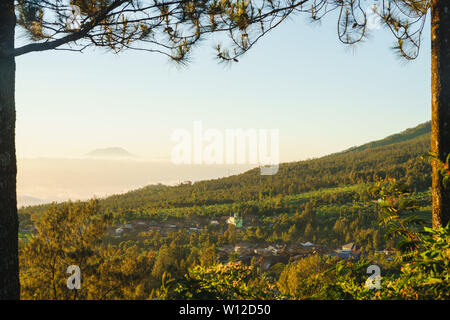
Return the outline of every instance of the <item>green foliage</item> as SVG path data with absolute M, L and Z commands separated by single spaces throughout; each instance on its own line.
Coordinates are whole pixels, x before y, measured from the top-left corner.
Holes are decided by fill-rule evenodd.
M 450 299 L 450 281 L 449 277 L 450 263 L 450 225 L 434 230 L 428 227 L 419 228 L 424 223 L 418 218 L 404 214 L 415 209 L 415 204 L 404 197 L 409 194 L 405 187 L 390 178 L 386 181 L 380 181 L 372 191 L 381 197 L 380 205 L 385 214 L 382 218 L 382 224 L 388 229 L 387 236 L 396 241 L 398 249 L 398 259 L 383 270 L 385 274 L 381 276 L 382 284 L 381 290 L 371 290 L 364 285 L 364 271 L 370 265 L 375 263 L 369 260 L 362 259 L 355 263 L 342 260 L 326 273 L 332 272 L 335 276 L 334 281 L 323 285 L 322 289 L 316 297 L 323 299 Z
M 437 154 L 429 152 L 428 157 L 437 165 L 435 166 L 436 170 L 436 174 L 438 174 L 443 186 L 447 189 L 450 181 L 450 154 L 448 154 L 445 160 L 446 161 L 441 161 L 438 156 Z
M 420 217 L 411 213 L 419 208 L 418 202 L 410 198 L 410 193 L 406 185 L 398 182 L 394 179 L 388 179 L 378 181 L 371 189 L 371 193 L 378 198 L 378 203 L 382 209 L 381 220 L 380 224 L 387 230 L 386 235 L 392 239 L 396 240 L 396 246 L 402 253 L 416 249 L 420 241 L 420 227 L 426 224 L 426 221 Z
M 97 201 L 93 200 L 85 204 L 69 202 L 61 207 L 52 206 L 44 215 L 37 226 L 37 232 L 20 251 L 20 261 L 21 299 L 133 299 L 145 297 L 144 290 L 146 283 L 144 279 L 146 272 L 146 257 L 141 256 L 136 246 L 129 246 L 124 243 L 119 248 L 102 244 L 102 238 L 105 232 L 110 216 L 102 214 Z M 81 271 L 81 290 L 69 290 L 66 285 L 69 276 L 66 272 L 67 268 L 72 265 L 79 266 Z
M 251 266 L 246 266 L 240 263 L 232 263 L 219 264 L 208 267 L 196 266 L 189 270 L 188 274 L 182 279 L 178 281 L 172 293 L 163 298 L 172 299 L 217 299 L 221 300 L 238 299 L 275 299 L 277 295 L 273 287 L 266 282 L 262 281 L 262 285 L 258 286 L 253 286 L 250 280 L 258 277 L 258 272 Z
M 418 247 L 413 253 L 408 255 L 409 262 L 401 266 L 401 271 L 400 275 L 386 279 L 386 290 L 383 291 L 381 297 L 388 299 L 431 299 L 435 300 L 440 299 L 450 300 L 450 224 L 446 227 L 435 230 L 426 227 L 421 237 Z
M 450 227 L 435 229 L 426 228 L 417 248 L 408 254 L 408 262 L 400 262 L 382 269 L 381 284 L 381 290 L 369 289 L 364 285 L 367 278 L 364 270 L 374 262 L 366 260 L 361 260 L 356 263 L 341 261 L 328 272 L 333 272 L 335 276 L 334 282 L 323 285 L 323 289 L 318 297 L 322 299 L 427 299 L 437 300 L 442 299 L 448 300 L 450 296 L 450 279 L 449 275 L 450 265 Z
M 277 283 L 277 287 L 282 294 L 292 299 L 309 299 L 313 298 L 321 292 L 323 285 L 333 280 L 332 279 L 329 274 L 325 274 L 325 271 L 329 269 L 333 266 L 334 260 L 319 256 L 320 255 L 314 255 L 302 259 L 286 267 L 281 274 Z

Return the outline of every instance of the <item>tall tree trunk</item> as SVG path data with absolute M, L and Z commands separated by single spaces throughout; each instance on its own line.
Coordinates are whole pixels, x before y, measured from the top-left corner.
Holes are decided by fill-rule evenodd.
M 14 47 L 14 30 L 16 21 L 14 11 L 14 0 L 0 0 L 0 53 L 0 97 L 0 299 L 19 299 L 19 280 L 18 257 L 18 222 L 16 196 L 16 174 L 15 137 L 15 62 L 14 57 L 7 57 L 3 53 L 7 51 L 11 51 Z
M 450 1 L 446 0 L 433 0 L 431 10 L 431 29 L 432 51 L 431 55 L 432 93 L 432 151 L 436 153 L 443 162 L 450 152 Z M 433 165 L 432 190 L 433 202 L 433 227 L 446 226 L 450 219 L 450 190 L 443 187 L 441 179 L 438 175 L 437 171 L 436 162 Z

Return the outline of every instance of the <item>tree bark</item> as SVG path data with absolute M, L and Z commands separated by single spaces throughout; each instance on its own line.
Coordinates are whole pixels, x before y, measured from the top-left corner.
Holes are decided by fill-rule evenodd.
M 19 275 L 18 252 L 18 223 L 16 193 L 16 171 L 17 173 L 15 150 L 15 61 L 14 57 L 8 57 L 0 54 L 0 299 L 19 299 Z M 0 52 L 7 52 L 14 48 L 14 31 L 16 20 L 14 10 L 14 0 L 0 0 Z
M 450 151 L 450 2 L 447 0 L 433 0 L 431 6 L 431 36 L 432 46 L 431 59 L 432 91 L 432 151 L 437 154 L 440 160 L 444 162 Z M 450 219 L 450 189 L 445 189 L 439 176 L 437 170 L 437 164 L 434 162 L 432 182 L 433 210 L 432 219 L 434 228 L 447 225 Z

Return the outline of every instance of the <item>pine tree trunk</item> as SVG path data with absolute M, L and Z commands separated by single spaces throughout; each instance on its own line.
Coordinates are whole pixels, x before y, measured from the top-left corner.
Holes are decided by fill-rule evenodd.
M 19 299 L 19 280 L 18 257 L 18 222 L 16 196 L 16 172 L 15 139 L 15 62 L 14 58 L 5 56 L 4 52 L 14 49 L 14 29 L 15 25 L 14 0 L 0 0 L 0 53 L 0 97 L 0 299 Z
M 446 0 L 433 0 L 431 11 L 431 29 L 432 51 L 431 55 L 432 63 L 431 67 L 432 81 L 432 151 L 436 153 L 441 160 L 445 161 L 446 156 L 450 153 L 450 1 Z M 450 194 L 449 189 L 445 189 L 442 184 L 441 179 L 438 175 L 436 165 L 433 164 L 432 190 L 433 202 L 433 227 L 446 226 L 450 219 Z

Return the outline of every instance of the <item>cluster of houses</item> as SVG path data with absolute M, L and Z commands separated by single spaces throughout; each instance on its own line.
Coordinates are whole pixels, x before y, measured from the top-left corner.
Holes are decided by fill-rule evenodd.
M 361 247 L 354 243 L 349 243 L 344 245 L 339 249 L 335 250 L 334 252 L 328 253 L 328 255 L 337 257 L 341 259 L 351 260 L 359 260 L 361 256 Z M 377 255 L 384 255 L 386 256 L 388 261 L 392 261 L 393 259 L 394 251 L 392 250 L 382 250 L 380 251 L 375 251 L 373 252 Z
M 261 263 L 264 269 L 268 269 L 273 265 L 280 262 L 285 263 L 291 262 L 313 254 L 322 254 L 337 257 L 341 259 L 351 260 L 359 260 L 361 256 L 361 247 L 353 242 L 342 245 L 342 247 L 330 253 L 324 246 L 316 245 L 310 242 L 294 244 L 258 244 L 247 242 L 242 242 L 235 245 L 228 245 L 218 248 L 219 252 L 219 259 L 223 262 L 227 262 L 233 256 L 244 263 L 249 262 L 255 257 Z M 221 217 L 215 220 L 201 221 L 191 221 L 187 222 L 175 221 L 158 222 L 154 221 L 137 221 L 119 226 L 112 231 L 116 238 L 120 238 L 125 234 L 129 232 L 145 232 L 154 231 L 161 232 L 163 235 L 181 228 L 186 229 L 189 233 L 194 232 L 200 232 L 203 226 L 208 224 L 213 226 L 217 226 L 224 223 L 235 226 L 237 228 L 243 228 L 243 217 L 236 213 L 232 216 L 226 217 Z M 391 260 L 392 251 L 384 250 L 382 251 L 375 251 L 376 254 L 384 254 Z
M 299 259 L 318 252 L 325 253 L 325 249 L 310 242 L 306 242 L 297 244 L 258 244 L 247 242 L 242 242 L 235 245 L 227 245 L 218 249 L 219 253 L 219 259 L 223 262 L 227 262 L 232 255 L 244 263 L 250 262 L 254 257 L 260 262 L 264 269 L 268 269 L 273 265 L 280 262 L 285 263 Z M 122 238 L 125 234 L 154 231 L 161 232 L 163 235 L 181 228 L 185 229 L 189 232 L 198 232 L 202 230 L 202 225 L 208 224 L 213 226 L 217 226 L 225 223 L 239 228 L 243 228 L 243 217 L 236 213 L 228 217 L 221 217 L 216 219 L 205 221 L 177 221 L 175 220 L 162 222 L 150 221 L 133 221 L 129 223 L 118 226 L 111 230 L 111 234 L 117 238 Z
M 194 232 L 198 232 L 202 230 L 200 223 L 193 222 L 189 224 L 184 223 L 166 222 L 146 221 L 148 222 L 140 221 L 133 221 L 132 223 L 124 224 L 116 227 L 109 233 L 117 238 L 122 238 L 125 234 L 130 233 L 148 232 L 153 231 L 159 232 L 163 235 L 167 235 L 171 231 L 175 231 L 180 228 L 187 229 L 188 233 Z
M 263 266 L 265 271 L 275 264 L 281 262 L 285 264 L 291 262 L 293 262 L 305 257 L 315 254 L 333 256 L 347 260 L 359 260 L 362 254 L 360 246 L 354 243 L 348 243 L 343 245 L 338 249 L 330 253 L 325 246 L 314 244 L 310 242 L 304 242 L 306 243 L 294 244 L 289 244 L 259 245 L 247 243 L 240 243 L 234 246 L 229 245 L 219 248 L 221 258 L 221 262 L 227 262 L 231 254 L 237 254 L 240 261 L 249 263 L 254 256 Z M 388 260 L 393 260 L 392 255 L 395 253 L 391 250 L 384 250 L 380 251 L 375 251 L 376 254 L 382 254 L 386 256 Z
M 134 232 L 153 231 L 157 231 L 166 236 L 170 231 L 174 231 L 178 229 L 185 229 L 188 233 L 195 232 L 200 232 L 204 226 L 208 225 L 214 226 L 218 226 L 225 223 L 236 227 L 237 228 L 243 228 L 243 219 L 241 215 L 237 213 L 228 217 L 222 217 L 211 220 L 205 219 L 205 221 L 179 221 L 175 220 L 162 222 L 152 221 L 135 221 L 115 227 L 110 233 L 117 238 L 122 238 L 125 234 Z
M 359 260 L 359 259 L 361 255 L 361 249 L 357 244 L 353 243 L 349 243 L 344 245 L 339 249 L 333 252 L 329 253 L 330 256 L 337 256 L 338 258 L 345 259 L 350 259 Z
M 245 242 L 242 242 L 235 245 L 228 245 L 218 248 L 219 252 L 219 260 L 224 263 L 228 262 L 231 256 L 234 255 L 240 261 L 244 263 L 250 263 L 251 260 L 254 259 L 261 264 L 265 271 L 275 264 L 280 262 L 285 264 L 316 253 L 324 253 L 326 249 L 321 246 L 308 242 L 297 244 L 257 244 Z

